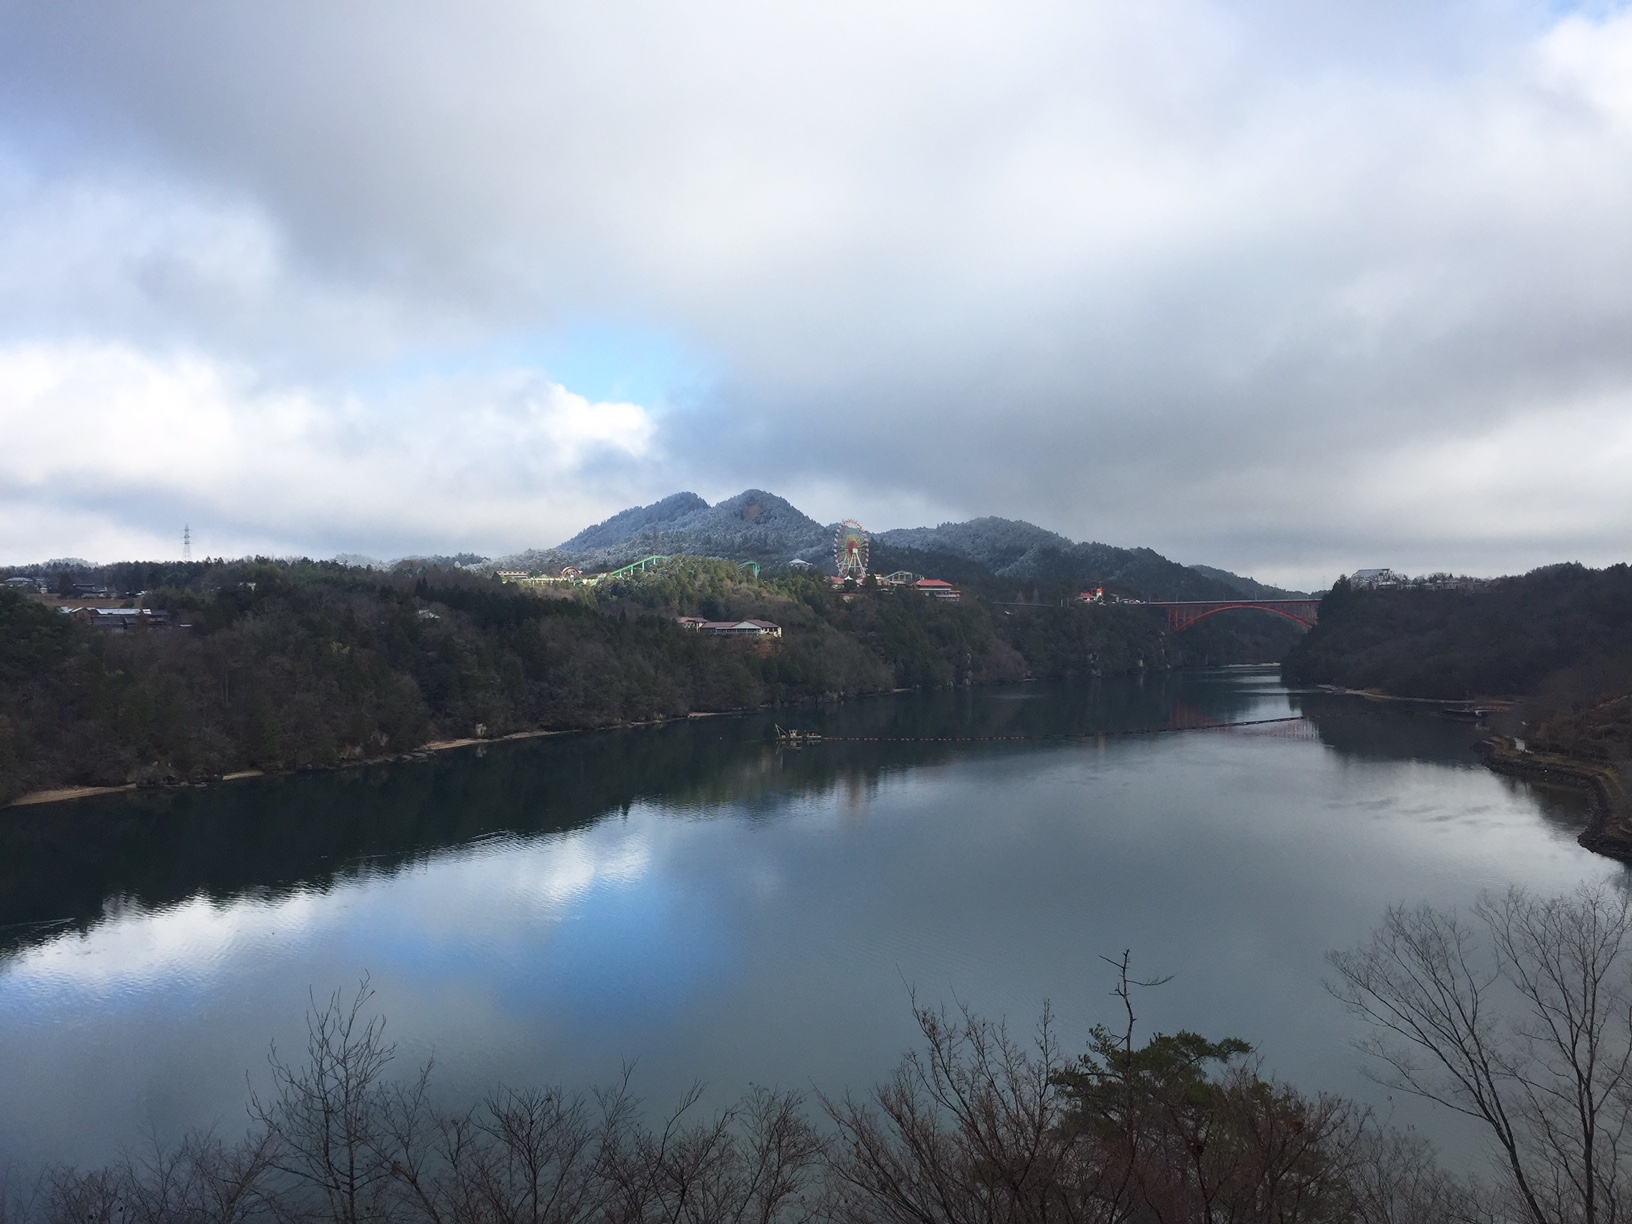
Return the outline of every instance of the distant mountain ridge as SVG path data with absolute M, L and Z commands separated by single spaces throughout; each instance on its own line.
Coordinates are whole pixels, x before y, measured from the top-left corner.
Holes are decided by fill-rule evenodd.
M 1219 569 L 1178 564 L 1148 548 L 1122 548 L 1095 542 L 1079 543 L 1028 522 L 989 516 L 930 528 L 892 529 L 873 537 L 881 551 L 930 557 L 949 556 L 975 563 L 995 577 L 1024 583 L 1063 582 L 1085 586 L 1112 585 L 1126 593 L 1152 599 L 1183 599 L 1276 598 L 1292 594 Z
M 1180 565 L 1148 548 L 1120 548 L 1095 542 L 1079 543 L 1028 522 L 988 516 L 962 522 L 882 531 L 873 535 L 873 568 L 881 572 L 903 569 L 944 576 L 953 581 L 1114 587 L 1124 593 L 1150 599 L 1196 599 L 1265 598 L 1288 594 L 1220 569 Z M 831 571 L 830 551 L 836 524 L 820 524 L 779 496 L 760 489 L 750 489 L 712 505 L 693 492 L 679 492 L 651 504 L 627 509 L 583 530 L 554 548 L 527 551 L 489 564 L 494 568 L 521 568 L 549 572 L 570 564 L 587 570 L 615 568 L 651 554 L 712 556 L 775 565 L 799 558 Z

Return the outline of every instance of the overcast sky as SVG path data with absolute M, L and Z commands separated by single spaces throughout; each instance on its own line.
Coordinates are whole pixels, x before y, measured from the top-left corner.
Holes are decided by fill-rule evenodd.
M 1632 554 L 1632 13 L 1624 5 L 1410 0 L 712 3 L 208 3 L 9 1 L 0 8 L 0 561 L 178 555 L 185 521 L 201 554 L 499 552 L 555 543 L 614 510 L 687 488 L 713 500 L 753 485 L 780 493 L 823 521 L 855 516 L 876 529 L 992 514 L 1292 583 L 1315 584 L 1362 565 L 1499 574 L 1567 558 L 1602 565 Z

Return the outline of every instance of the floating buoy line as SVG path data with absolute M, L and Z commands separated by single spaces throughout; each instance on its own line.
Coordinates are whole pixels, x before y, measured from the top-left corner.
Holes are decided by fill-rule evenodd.
M 1026 735 L 956 736 L 844 736 L 775 728 L 778 742 L 782 746 L 799 747 L 811 744 L 834 742 L 853 743 L 984 743 L 1071 740 L 1092 740 L 1104 738 L 1141 736 L 1196 731 L 1226 731 L 1241 728 L 1307 722 L 1303 715 L 1224 723 L 1207 723 L 1194 726 L 1069 732 Z

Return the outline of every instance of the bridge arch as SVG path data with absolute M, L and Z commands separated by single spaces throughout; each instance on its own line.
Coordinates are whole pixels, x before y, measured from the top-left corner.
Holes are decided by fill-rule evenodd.
M 1203 620 L 1222 612 L 1243 609 L 1266 612 L 1288 620 L 1306 629 L 1311 628 L 1318 622 L 1319 600 L 1243 600 L 1154 602 L 1145 606 L 1162 609 L 1167 615 L 1169 631 L 1175 633 L 1182 632 Z
M 1288 610 L 1252 603 L 1242 603 L 1217 607 L 1197 613 L 1180 623 L 1174 623 L 1178 618 L 1170 611 L 1169 617 L 1170 627 L 1176 632 L 1180 632 L 1193 626 L 1201 621 L 1223 612 L 1244 609 L 1266 612 L 1290 621 L 1306 629 L 1312 628 L 1317 621 Z

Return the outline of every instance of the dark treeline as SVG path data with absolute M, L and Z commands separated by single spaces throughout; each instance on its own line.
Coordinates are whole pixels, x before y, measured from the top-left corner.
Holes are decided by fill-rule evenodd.
M 1390 910 L 1367 943 L 1332 955 L 1333 993 L 1370 1026 L 1381 1080 L 1472 1119 L 1489 1139 L 1483 1180 L 1448 1174 L 1428 1144 L 1339 1096 L 1311 1095 L 1265 1075 L 1246 1042 L 1183 1031 L 1135 1041 L 1138 982 L 1125 955 L 1114 964 L 1124 1020 L 1094 1029 L 1082 1054 L 1066 1055 L 1049 1014 L 1025 1038 L 969 1012 L 916 1006 L 921 1041 L 871 1093 L 829 1096 L 754 1089 L 733 1107 L 708 1115 L 698 1086 L 666 1114 L 652 1114 L 624 1083 L 590 1093 L 566 1086 L 496 1090 L 474 1105 L 449 1107 L 438 1100 L 430 1066 L 402 1076 L 381 1019 L 367 1012 L 368 987 L 312 1010 L 304 1061 L 271 1055 L 272 1090 L 249 1101 L 247 1134 L 197 1133 L 174 1145 L 152 1140 L 103 1169 L 10 1170 L 0 1181 L 2 1224 L 248 1224 L 258 1220 L 346 1224 L 632 1224 L 649 1221 L 864 1224 L 1583 1224 L 1624 1220 L 1632 1206 L 1632 1104 L 1627 1091 L 1632 1064 L 1632 908 L 1608 888 L 1560 896 L 1486 895 L 1467 916 L 1424 908 Z
M 943 604 L 910 594 L 834 593 L 813 576 L 752 579 L 727 562 L 683 561 L 626 581 L 535 595 L 457 570 L 428 567 L 385 573 L 325 563 L 258 562 L 110 567 L 87 575 L 120 591 L 144 590 L 143 603 L 191 626 L 110 633 L 78 622 L 27 596 L 0 590 L 0 802 L 37 788 L 206 778 L 239 770 L 320 768 L 401 754 L 438 739 L 496 737 L 518 731 L 605 727 L 713 711 L 752 709 L 916 687 L 1005 681 L 1261 657 L 1259 639 L 1236 640 L 1229 625 L 1173 643 L 1156 615 L 1135 608 L 1003 607 L 978 599 Z M 676 614 L 772 620 L 784 627 L 781 640 L 733 641 L 686 632 L 672 622 Z
M 1379 690 L 1393 695 L 1445 699 L 1528 695 L 1544 707 L 1567 707 L 1632 690 L 1632 569 L 1623 564 L 1598 571 L 1567 563 L 1465 589 L 1435 589 L 1425 586 L 1364 590 L 1341 579 L 1321 603 L 1319 624 L 1295 645 L 1282 664 L 1284 677 L 1291 684 L 1328 684 Z

